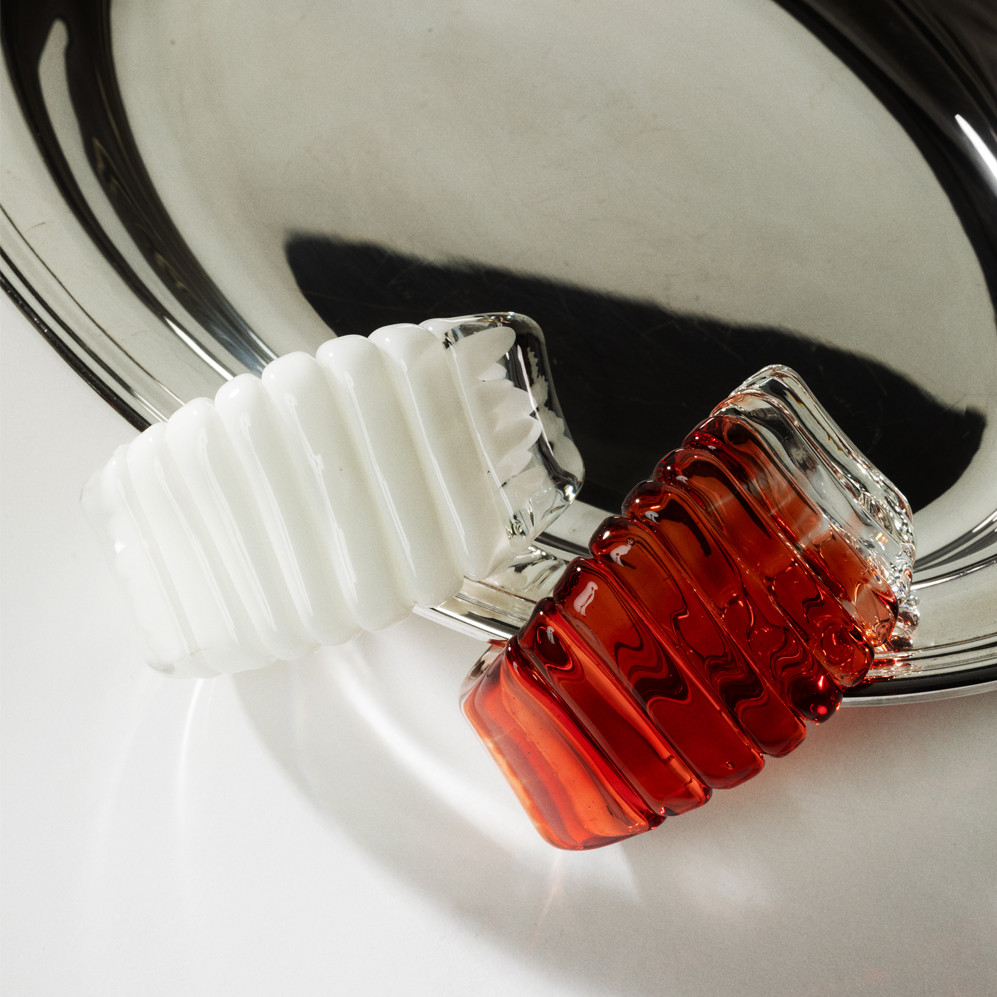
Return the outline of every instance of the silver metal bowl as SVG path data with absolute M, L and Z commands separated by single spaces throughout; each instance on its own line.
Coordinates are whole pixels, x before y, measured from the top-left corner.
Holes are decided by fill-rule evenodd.
M 136 427 L 167 416 L 179 405 L 292 349 L 313 350 L 333 333 L 366 332 L 383 323 L 492 310 L 524 311 L 545 328 L 561 401 L 589 473 L 579 504 L 557 524 L 535 566 L 469 589 L 440 612 L 473 633 L 504 634 L 595 525 L 710 406 L 754 370 L 774 361 L 798 368 L 848 433 L 913 500 L 920 543 L 915 577 L 923 618 L 912 650 L 880 661 L 874 682 L 849 696 L 857 704 L 966 693 L 997 685 L 997 12 L 984 0 L 890 0 L 858 7 L 833 0 L 715 0 L 694 4 L 554 4 L 519 7 L 488 3 L 286 4 L 132 3 L 9 0 L 3 7 L 3 281 L 6 289 L 68 361 Z

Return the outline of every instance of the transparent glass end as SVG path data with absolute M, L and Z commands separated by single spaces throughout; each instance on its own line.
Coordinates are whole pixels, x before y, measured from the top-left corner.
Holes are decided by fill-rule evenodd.
M 773 451 L 803 484 L 819 507 L 865 559 L 871 574 L 888 584 L 897 601 L 897 623 L 891 643 L 909 646 L 918 617 L 915 597 L 911 588 L 916 547 L 910 505 L 896 486 L 861 453 L 829 415 L 797 373 L 786 366 L 772 365 L 751 376 L 714 410 L 714 415 L 733 415 L 751 424 L 766 440 Z
M 532 319 L 514 312 L 502 312 L 427 321 L 421 324 L 441 339 L 456 370 L 466 406 L 488 464 L 489 474 L 497 485 L 507 512 L 507 533 L 513 550 L 523 550 L 567 508 L 577 495 L 583 480 L 583 462 L 570 436 L 555 393 L 542 330 Z

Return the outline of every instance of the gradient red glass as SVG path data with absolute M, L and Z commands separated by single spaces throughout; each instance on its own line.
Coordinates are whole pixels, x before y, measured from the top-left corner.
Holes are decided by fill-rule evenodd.
M 753 427 L 736 417 L 724 415 L 704 420 L 684 441 L 686 447 L 708 450 L 725 466 L 737 482 L 742 495 L 759 515 L 768 520 L 796 550 L 821 581 L 850 611 L 872 645 L 877 646 L 888 639 L 897 618 L 897 600 L 888 583 L 874 576 L 852 545 L 830 526 L 826 517 L 791 478 Z
M 607 519 L 590 540 L 591 557 L 575 559 L 565 570 L 550 599 L 543 600 L 520 633 L 476 668 L 465 688 L 462 708 L 505 772 L 541 834 L 560 848 L 590 848 L 622 839 L 707 802 L 712 789 L 735 786 L 761 771 L 764 755 L 784 755 L 803 741 L 806 721 L 823 722 L 841 705 L 842 689 L 862 681 L 872 661 L 872 648 L 887 638 L 896 620 L 896 602 L 887 586 L 873 576 L 847 540 L 800 489 L 751 428 L 726 415 L 702 422 L 625 500 L 622 516 Z

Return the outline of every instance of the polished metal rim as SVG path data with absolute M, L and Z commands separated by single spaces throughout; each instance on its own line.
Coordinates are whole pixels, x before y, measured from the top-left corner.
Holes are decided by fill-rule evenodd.
M 256 371 L 288 347 L 286 339 L 262 334 L 212 276 L 212 261 L 200 258 L 189 233 L 166 205 L 130 126 L 115 53 L 114 6 L 108 1 L 31 3 L 12 0 L 3 7 L 5 170 L 0 237 L 4 288 L 69 363 L 135 427 L 166 417 L 188 398 L 213 393 L 221 380 L 247 370 Z M 984 1 L 894 0 L 859 10 L 835 0 L 782 0 L 780 5 L 847 65 L 901 125 L 934 173 L 975 253 L 992 307 L 997 291 L 997 12 Z M 980 421 L 980 448 L 939 501 L 963 502 L 968 489 L 982 512 L 919 553 L 915 582 L 924 620 L 913 648 L 879 661 L 873 682 L 849 695 L 849 702 L 867 704 L 963 694 L 997 688 L 997 486 L 986 412 Z M 566 560 L 582 549 L 586 537 L 612 506 L 603 491 L 568 513 L 532 556 L 485 583 L 469 583 L 458 597 L 431 613 L 478 637 L 503 638 L 516 630 Z M 317 333 L 308 333 L 300 348 L 314 348 Z

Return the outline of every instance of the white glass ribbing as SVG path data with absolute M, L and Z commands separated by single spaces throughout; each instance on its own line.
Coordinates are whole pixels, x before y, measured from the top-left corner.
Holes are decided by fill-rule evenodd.
M 144 634 L 150 663 L 163 670 L 198 675 L 242 670 L 300 657 L 318 645 L 340 643 L 363 629 L 379 629 L 405 617 L 415 605 L 435 606 L 457 593 L 465 576 L 480 579 L 521 552 L 573 497 L 580 485 L 581 465 L 552 396 L 539 329 L 524 317 L 508 314 L 385 327 L 366 337 L 346 336 L 326 342 L 314 357 L 295 353 L 269 364 L 260 379 L 244 374 L 223 385 L 213 401 L 197 399 L 117 452 L 85 489 L 83 505 L 104 538 Z

